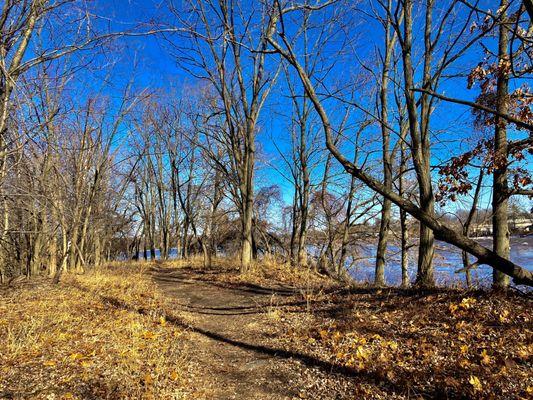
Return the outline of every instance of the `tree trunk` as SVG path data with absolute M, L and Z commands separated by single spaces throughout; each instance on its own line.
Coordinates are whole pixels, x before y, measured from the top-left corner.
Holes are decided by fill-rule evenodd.
M 379 286 L 386 286 L 385 275 L 386 253 L 387 248 L 389 228 L 391 212 L 391 207 L 392 203 L 388 199 L 384 198 L 383 201 L 381 213 L 381 217 L 379 233 L 376 256 L 376 261 L 374 285 L 379 287 Z
M 421 211 L 432 218 L 434 217 L 434 198 L 431 181 L 430 160 L 430 148 L 429 129 L 430 107 L 428 95 L 421 97 L 421 107 L 420 122 L 418 118 L 417 104 L 413 90 L 414 86 L 414 70 L 412 62 L 412 38 L 413 18 L 412 14 L 413 0 L 405 0 L 404 14 L 405 18 L 402 51 L 404 69 L 405 95 L 411 141 L 411 150 L 419 188 L 419 198 Z M 434 285 L 434 271 L 433 267 L 434 245 L 434 235 L 431 228 L 421 222 L 419 234 L 419 243 L 418 266 L 416 284 L 423 287 Z M 425 39 L 426 48 L 424 54 L 424 85 L 429 84 L 430 77 L 431 53 L 430 37 L 431 31 L 431 14 L 434 0 L 428 0 L 426 8 Z
M 307 233 L 307 225 L 309 202 L 309 192 L 310 184 L 309 173 L 306 165 L 305 167 L 302 167 L 303 179 L 303 184 L 301 201 L 300 208 L 300 219 L 297 244 L 298 244 L 297 255 L 297 265 L 300 267 L 307 267 L 307 251 L 306 247 Z
M 496 117 L 494 145 L 493 201 L 492 202 L 493 214 L 492 218 L 493 230 L 493 251 L 501 257 L 508 259 L 510 255 L 510 235 L 508 225 L 508 187 L 507 176 L 508 172 L 507 149 L 507 142 L 506 121 Z M 503 13 L 499 28 L 498 57 L 498 64 L 500 69 L 497 80 L 497 112 L 504 114 L 508 114 L 508 91 L 509 79 L 507 70 L 507 65 L 509 62 L 509 45 L 507 21 L 507 12 L 508 0 L 501 0 L 500 7 Z M 506 289 L 509 285 L 509 278 L 504 274 L 497 270 L 493 270 L 493 289 Z
M 401 240 L 401 287 L 406 288 L 410 285 L 410 281 L 408 272 L 409 254 L 409 247 L 408 243 L 409 239 L 409 235 L 407 221 L 407 213 L 404 209 L 400 208 L 399 215 L 400 220 Z M 400 116 L 400 128 L 401 132 L 400 141 L 400 154 L 399 175 L 398 192 L 399 196 L 403 198 L 406 194 L 405 187 L 405 175 L 407 171 L 408 157 L 407 152 L 407 146 L 405 140 L 407 133 L 407 126 L 404 119 Z
M 472 205 L 466 220 L 463 226 L 463 236 L 469 237 L 470 232 L 470 228 L 476 212 L 480 194 L 484 174 L 484 170 L 481 169 L 476 186 L 474 195 Z M 463 268 L 465 271 L 465 275 L 467 287 L 470 288 L 472 283 L 470 270 L 471 266 L 468 253 L 463 250 L 462 253 Z
M 303 109 L 300 124 L 300 142 L 299 155 L 302 177 L 302 185 L 300 199 L 300 221 L 298 235 L 298 249 L 297 258 L 298 266 L 303 267 L 307 267 L 307 251 L 306 246 L 307 228 L 307 224 L 309 208 L 310 184 L 310 176 L 307 159 L 307 144 L 306 140 L 307 136 L 307 96 L 304 95 Z
M 241 272 L 247 272 L 250 268 L 252 262 L 253 256 L 252 248 L 253 244 L 252 230 L 253 226 L 253 190 L 255 146 L 255 127 L 253 123 L 248 120 L 246 130 L 246 138 L 245 143 L 243 169 L 241 179 L 242 220 L 241 267 Z
M 351 221 L 353 205 L 353 199 L 355 191 L 356 184 L 356 180 L 354 176 L 351 176 L 350 183 L 350 189 L 348 195 L 348 201 L 346 209 L 345 220 L 343 226 L 343 235 L 341 244 L 340 255 L 337 272 L 338 279 L 343 279 L 346 271 L 347 271 L 346 262 L 350 233 Z M 356 159 L 357 155 L 353 158 Z
M 392 164 L 390 150 L 390 134 L 388 126 L 388 94 L 389 72 L 391 59 L 394 43 L 395 34 L 391 38 L 391 25 L 390 16 L 387 15 L 385 25 L 385 57 L 383 61 L 380 94 L 380 106 L 382 141 L 382 150 L 383 172 L 384 184 L 388 189 L 392 190 Z M 386 285 L 385 278 L 385 271 L 387 246 L 392 204 L 390 200 L 384 197 L 382 201 L 382 205 L 380 226 L 376 257 L 375 278 L 374 283 L 377 287 Z M 389 13 L 392 7 L 392 1 L 389 0 L 387 4 L 387 14 Z
M 420 225 L 420 237 L 418 259 L 418 269 L 417 273 L 416 284 L 425 287 L 433 286 L 435 282 L 434 277 L 433 256 L 434 258 L 434 235 L 432 229 L 422 223 Z M 432 192 L 429 193 L 424 191 L 420 191 L 424 193 L 421 196 L 421 206 L 422 211 L 428 215 L 434 216 L 434 205 Z
M 253 244 L 252 229 L 252 217 L 253 211 L 250 206 L 246 206 L 243 211 L 242 233 L 241 246 L 241 272 L 247 272 L 250 268 L 252 261 L 253 255 L 252 248 Z
M 291 265 L 296 266 L 298 265 L 298 252 L 299 246 L 297 242 L 297 235 L 299 231 L 299 223 L 298 198 L 298 194 L 297 183 L 294 186 L 294 195 L 293 202 L 291 210 L 291 234 L 289 246 L 289 258 Z
M 57 235 L 54 229 L 51 236 L 50 243 L 48 254 L 48 276 L 53 277 L 57 270 L 57 261 L 58 239 Z M 54 204 L 52 204 L 51 208 L 51 212 L 52 218 L 51 216 L 52 223 L 56 223 L 57 219 L 57 212 Z
M 400 218 L 401 240 L 401 286 L 404 288 L 409 287 L 410 283 L 408 271 L 409 256 L 408 251 L 409 250 L 408 243 L 409 237 L 408 239 L 407 214 L 404 210 L 400 210 Z

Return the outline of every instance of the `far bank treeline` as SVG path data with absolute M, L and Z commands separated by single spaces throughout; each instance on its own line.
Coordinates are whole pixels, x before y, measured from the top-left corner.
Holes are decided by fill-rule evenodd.
M 169 257 L 172 248 L 183 258 L 201 254 L 207 266 L 215 256 L 236 256 L 244 273 L 265 255 L 300 268 L 314 268 L 342 280 L 348 268 L 358 262 L 360 243 L 376 244 L 375 285 L 384 286 L 388 244 L 397 244 L 401 258 L 402 285 L 434 286 L 435 240 L 441 240 L 460 248 L 468 285 L 471 269 L 485 263 L 493 267 L 493 287 L 507 288 L 511 277 L 519 284 L 533 285 L 532 272 L 510 261 L 510 217 L 515 222 L 531 219 L 533 131 L 532 95 L 527 82 L 533 67 L 532 2 L 501 0 L 498 7 L 481 2 L 392 0 L 355 2 L 346 0 L 290 1 L 186 0 L 179 6 L 169 1 L 159 18 L 136 22 L 127 32 L 96 11 L 97 3 L 78 1 L 6 0 L 0 15 L 0 276 L 2 283 L 18 276 L 50 275 L 58 282 L 63 271 L 82 271 L 117 257 L 140 258 Z M 188 74 L 188 83 L 178 90 L 143 87 L 134 72 L 126 80 L 114 77 L 121 56 L 135 65 L 144 43 L 156 42 L 180 71 Z M 492 248 L 483 247 L 470 237 L 479 226 L 488 227 L 493 240 Z M 414 246 L 418 248 L 416 281 L 410 282 L 408 250 Z M 133 43 L 140 46 L 130 61 L 127 50 Z

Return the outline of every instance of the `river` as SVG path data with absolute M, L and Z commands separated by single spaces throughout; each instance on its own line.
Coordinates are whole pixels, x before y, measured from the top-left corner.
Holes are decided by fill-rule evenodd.
M 463 285 L 465 281 L 465 273 L 454 273 L 462 267 L 461 251 L 455 247 L 446 243 L 437 241 L 434 261 L 435 269 L 435 277 L 438 285 Z M 356 280 L 372 282 L 374 278 L 374 272 L 376 244 L 364 244 L 357 246 L 358 257 L 350 273 Z M 528 269 L 533 270 L 533 236 L 526 237 L 511 237 L 511 260 L 521 266 Z M 387 284 L 396 285 L 401 284 L 400 250 L 397 245 L 389 245 L 385 275 Z M 492 277 L 492 267 L 483 265 L 471 270 L 472 282 L 478 286 L 486 286 L 490 284 Z M 412 282 L 416 278 L 417 247 L 413 246 L 409 252 L 409 274 Z M 491 248 L 492 239 L 488 238 L 478 238 L 477 241 L 484 246 Z

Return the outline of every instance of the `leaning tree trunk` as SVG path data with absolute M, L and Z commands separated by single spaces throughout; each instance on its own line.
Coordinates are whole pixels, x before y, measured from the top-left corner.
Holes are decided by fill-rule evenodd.
M 514 278 L 515 283 L 533 286 L 533 273 L 507 259 L 484 247 L 477 242 L 465 236 L 439 221 L 433 213 L 429 213 L 409 200 L 402 197 L 393 191 L 389 191 L 383 184 L 368 174 L 361 168 L 349 161 L 338 149 L 334 139 L 333 129 L 327 113 L 318 97 L 313 84 L 290 48 L 285 49 L 269 35 L 266 39 L 297 71 L 301 81 L 319 116 L 324 130 L 326 146 L 329 151 L 347 172 L 354 175 L 371 189 L 382 195 L 387 197 L 395 204 L 417 219 L 420 223 L 429 227 L 438 239 L 456 246 L 478 258 L 478 262 L 488 265 Z M 413 116 L 408 113 L 410 121 Z

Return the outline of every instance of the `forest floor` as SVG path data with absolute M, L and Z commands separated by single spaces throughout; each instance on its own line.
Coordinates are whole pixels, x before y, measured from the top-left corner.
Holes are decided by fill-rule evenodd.
M 11 399 L 360 399 L 531 399 L 533 395 L 533 330 L 531 298 L 513 292 L 506 294 L 445 289 L 425 291 L 342 286 L 316 274 L 267 263 L 256 266 L 253 272 L 241 275 L 231 261 L 215 260 L 216 267 L 206 270 L 193 263 L 117 263 L 82 275 L 66 274 L 58 286 L 45 279 L 26 282 L 17 287 L 0 288 L 0 398 Z
M 263 267 L 260 271 L 242 276 L 233 268 L 212 269 L 159 267 L 153 270 L 153 278 L 165 294 L 174 301 L 175 309 L 187 322 L 191 336 L 186 349 L 192 362 L 199 367 L 194 392 L 208 399 L 381 399 L 530 399 L 533 395 L 533 361 L 532 300 L 518 294 L 496 295 L 481 291 L 435 290 L 422 292 L 413 290 L 358 288 L 346 289 L 313 274 L 299 274 Z

